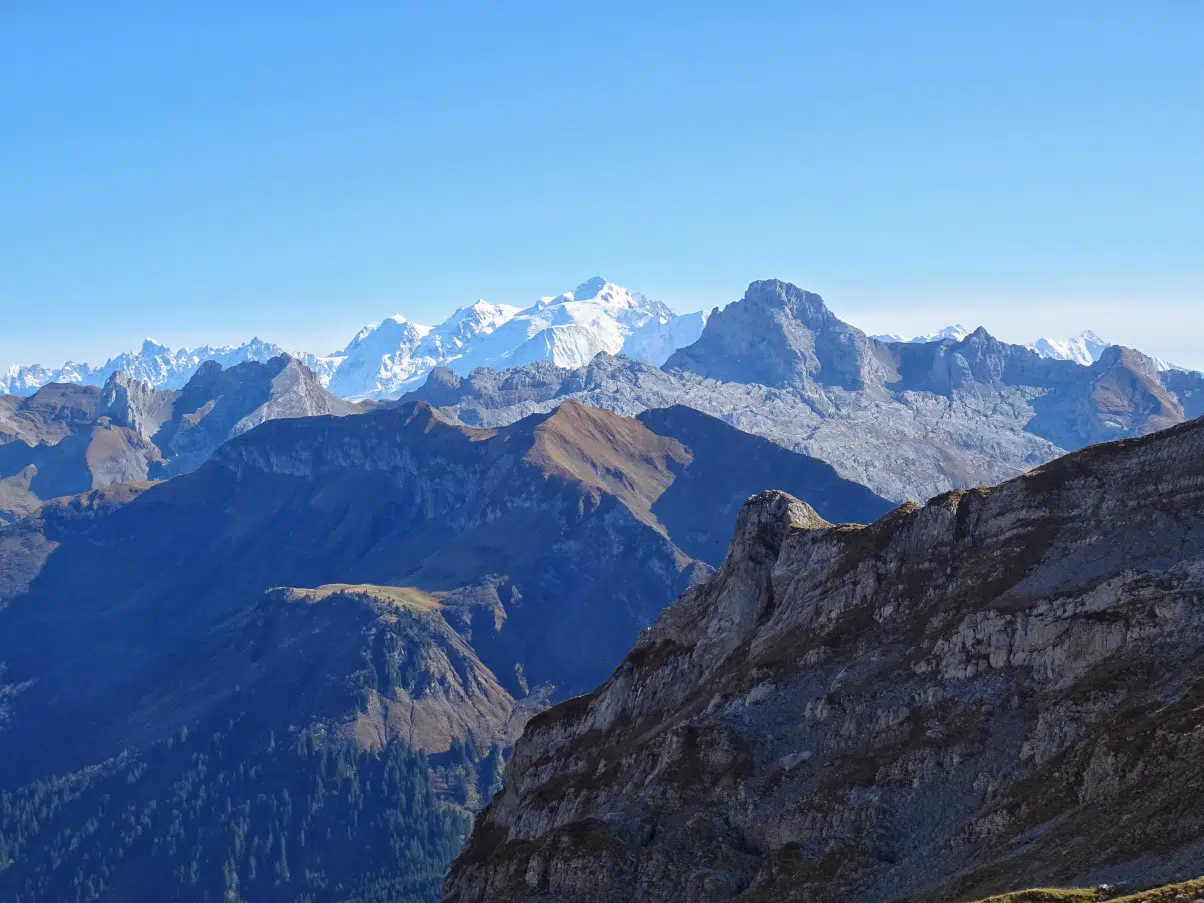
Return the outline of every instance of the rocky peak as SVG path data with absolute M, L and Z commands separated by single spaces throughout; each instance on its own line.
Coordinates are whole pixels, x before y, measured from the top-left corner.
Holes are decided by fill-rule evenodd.
M 1158 380 L 1162 371 L 1154 359 L 1134 349 L 1118 345 L 1110 345 L 1103 350 L 1095 363 L 1103 370 L 1116 366 L 1123 366 L 1141 373 L 1151 380 Z
M 752 307 L 761 307 L 771 312 L 784 307 L 789 309 L 793 317 L 808 327 L 815 329 L 822 329 L 838 318 L 828 309 L 820 294 L 800 289 L 789 283 L 774 279 L 753 281 L 744 295 L 743 301 Z
M 723 381 L 753 383 L 775 387 L 819 385 L 851 390 L 871 389 L 881 381 L 882 369 L 874 357 L 873 342 L 865 334 L 835 317 L 819 295 L 778 280 L 753 282 L 741 300 L 711 314 L 697 342 L 677 351 L 666 360 L 665 370 L 680 369 Z
M 152 439 L 164 421 L 170 418 L 172 403 L 179 393 L 167 391 L 157 391 L 145 382 L 131 378 L 117 369 L 109 376 L 101 390 L 96 417 L 108 417 L 113 424 L 131 429 L 145 438 Z
M 143 340 L 139 353 L 144 356 L 151 357 L 161 354 L 170 354 L 172 349 L 152 338 L 148 337 Z
M 819 529 L 832 526 L 818 516 L 809 505 L 782 491 L 770 490 L 751 497 L 740 510 L 726 558 L 714 582 L 716 591 L 714 608 L 706 617 L 695 621 L 701 632 L 690 639 L 696 644 L 695 661 L 709 671 L 750 636 L 760 622 L 772 612 L 776 600 L 771 577 L 784 543 L 792 531 Z
M 1161 373 L 1152 358 L 1122 346 L 1109 346 L 1088 370 L 1090 380 L 1087 391 L 1082 397 L 1082 420 L 1089 424 L 1091 438 L 1105 440 L 1116 435 L 1162 429 L 1185 420 L 1184 406 L 1165 386 Z
M 734 533 L 724 566 L 729 568 L 775 560 L 780 553 L 782 545 L 792 528 L 815 529 L 832 526 L 816 514 L 810 505 L 780 490 L 768 490 L 752 497 L 744 504 L 737 518 Z
M 421 387 L 413 394 L 421 397 L 432 405 L 439 406 L 453 405 L 458 402 L 463 379 L 448 367 L 440 366 L 432 369 Z

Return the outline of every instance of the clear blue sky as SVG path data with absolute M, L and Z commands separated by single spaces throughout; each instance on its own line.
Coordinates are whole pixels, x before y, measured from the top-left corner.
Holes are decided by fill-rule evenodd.
M 151 335 L 175 345 L 262 337 L 320 352 L 344 343 L 359 325 L 399 311 L 423 322 L 478 297 L 522 305 L 599 273 L 685 310 L 733 300 L 753 278 L 781 277 L 822 293 L 837 313 L 872 330 L 922 331 L 955 319 L 1016 340 L 1086 328 L 1204 368 L 1198 341 L 1204 321 L 1204 2 L 862 3 L 589 4 L 227 3 L 44 3 L 10 0 L 0 5 L 0 363 L 103 359 Z

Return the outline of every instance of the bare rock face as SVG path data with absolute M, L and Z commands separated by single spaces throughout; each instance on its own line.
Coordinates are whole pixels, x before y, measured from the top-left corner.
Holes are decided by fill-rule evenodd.
M 173 404 L 179 396 L 179 392 L 153 389 L 149 384 L 129 377 L 120 371 L 115 371 L 107 380 L 101 390 L 96 417 L 107 417 L 116 425 L 131 429 L 149 439 L 155 435 L 163 423 L 171 418 Z
M 831 313 L 819 295 L 777 280 L 752 282 L 742 301 L 712 313 L 699 341 L 675 352 L 665 363 L 666 369 L 682 369 L 722 381 L 752 383 L 781 388 L 807 381 L 859 391 L 882 381 L 883 368 L 875 358 L 875 342 Z
M 482 816 L 445 882 L 446 903 L 509 900 L 547 903 L 709 901 L 862 901 L 971 899 L 1014 887 L 1169 881 L 1197 875 L 1204 850 L 1204 780 L 1197 766 L 1204 742 L 1204 425 L 1198 420 L 1144 438 L 1094 446 L 994 488 L 946 493 L 925 505 L 907 504 L 869 526 L 827 526 L 798 500 L 774 491 L 751 498 L 740 517 L 728 558 L 710 581 L 685 593 L 640 639 L 621 667 L 594 693 L 562 704 L 533 719 L 517 747 L 501 792 Z

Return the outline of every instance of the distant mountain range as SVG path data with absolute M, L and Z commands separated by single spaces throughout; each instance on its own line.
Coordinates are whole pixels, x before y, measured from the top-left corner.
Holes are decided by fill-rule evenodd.
M 1090 329 L 1074 337 L 1063 340 L 1040 338 L 1025 346 L 1047 359 L 1072 361 L 1087 366 L 1099 360 L 1103 353 L 1112 343 L 1107 342 Z M 921 344 L 951 339 L 959 342 L 974 332 L 959 324 L 946 327 L 931 335 L 905 336 L 889 334 L 871 336 L 877 340 L 889 343 L 900 343 Z M 1183 370 L 1187 369 L 1156 358 L 1150 358 L 1159 370 Z
M 980 328 L 971 333 L 951 326 L 938 341 L 880 341 L 839 320 L 818 295 L 773 279 L 752 284 L 743 298 L 707 316 L 675 316 L 661 305 L 598 278 L 522 311 L 477 303 L 432 330 L 395 317 L 362 331 L 337 356 L 292 358 L 291 377 L 269 391 L 240 383 L 265 364 L 251 359 L 228 368 L 148 344 L 147 355 L 119 359 L 122 367 L 147 379 L 134 379 L 123 368 L 110 374 L 140 405 L 136 444 L 99 457 L 82 438 L 54 449 L 0 451 L 0 507 L 17 513 L 54 494 L 98 487 L 120 479 L 152 478 L 193 469 L 270 395 L 278 400 L 257 414 L 261 420 L 334 411 L 351 399 L 394 396 L 426 401 L 467 425 L 493 427 L 551 410 L 567 398 L 632 416 L 650 408 L 686 405 L 824 461 L 887 498 L 921 500 L 948 489 L 1003 480 L 1085 444 L 1149 432 L 1204 413 L 1204 374 L 1165 367 L 1136 351 L 1081 337 L 1081 349 L 1033 348 L 1000 342 Z M 0 445 L 6 433 L 35 446 L 57 444 L 62 420 L 33 395 L 27 403 L 14 395 L 0 402 Z M 90 425 L 101 427 L 106 440 L 129 419 L 93 404 Z M 47 475 L 73 453 L 77 462 L 69 490 Z M 43 437 L 28 429 L 40 409 L 57 425 Z M 226 358 L 264 356 L 274 347 L 254 342 Z M 225 388 L 189 389 L 200 373 Z M 214 417 L 214 392 L 228 396 Z M 46 399 L 68 390 L 45 387 Z M 155 388 L 177 384 L 191 370 L 181 389 Z M 15 417 L 26 426 L 2 426 Z
M 625 354 L 660 366 L 675 349 L 696 340 L 706 322 L 702 312 L 679 316 L 665 305 L 599 277 L 557 297 L 544 297 L 527 309 L 479 302 L 458 310 L 437 327 L 423 326 L 397 314 L 360 331 L 341 351 L 327 355 L 296 353 L 292 355 L 311 369 L 320 383 L 339 396 L 356 400 L 392 397 L 422 380 L 435 366 L 445 366 L 465 375 L 475 367 L 507 368 L 545 359 L 565 368 L 583 365 L 599 353 Z M 0 380 L 0 394 L 27 395 L 50 383 L 101 385 L 117 370 L 154 388 L 181 389 L 204 361 L 214 360 L 225 368 L 249 361 L 266 361 L 285 353 L 280 346 L 256 338 L 243 345 L 173 350 L 148 338 L 139 351 L 123 353 L 96 367 L 70 362 L 57 369 L 36 365 L 10 367 Z
M 433 368 L 443 366 L 464 377 L 478 366 L 501 370 L 546 360 L 563 369 L 585 366 L 598 354 L 623 355 L 661 367 L 674 352 L 698 340 L 709 316 L 704 311 L 678 315 L 662 303 L 597 276 L 560 296 L 546 297 L 527 308 L 478 302 L 458 310 L 438 326 L 420 325 L 399 314 L 362 329 L 343 349 L 327 355 L 296 351 L 291 355 L 311 369 L 321 385 L 340 397 L 356 400 L 393 398 L 420 384 Z M 69 362 L 55 369 L 36 364 L 10 367 L 0 377 L 0 394 L 29 395 L 50 382 L 102 386 L 115 371 L 159 389 L 181 389 L 204 360 L 214 360 L 225 368 L 249 361 L 265 362 L 286 352 L 278 345 L 256 338 L 242 345 L 173 349 L 147 338 L 138 351 L 121 353 L 98 366 Z M 1090 330 L 1068 340 L 1039 339 L 1027 346 L 1044 358 L 1073 361 L 1088 366 L 1098 360 L 1109 344 Z M 954 324 L 928 336 L 873 335 L 885 343 L 930 343 L 950 339 L 962 341 L 973 331 Z M 1158 370 L 1185 369 L 1152 357 Z

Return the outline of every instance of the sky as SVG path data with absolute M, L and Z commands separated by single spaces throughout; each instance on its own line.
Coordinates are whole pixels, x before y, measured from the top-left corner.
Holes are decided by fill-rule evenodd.
M 600 274 L 685 311 L 730 303 L 755 279 L 782 278 L 822 294 L 837 314 L 871 332 L 923 333 L 956 321 L 1017 342 L 1087 330 L 1187 366 L 1204 367 L 1204 2 L 823 3 L 231 3 L 183 4 L 8 1 L 0 5 L 0 364 L 103 360 L 152 336 L 173 346 L 263 339 L 322 354 L 344 345 L 360 326 L 398 312 L 429 323 L 478 298 L 521 306 Z

